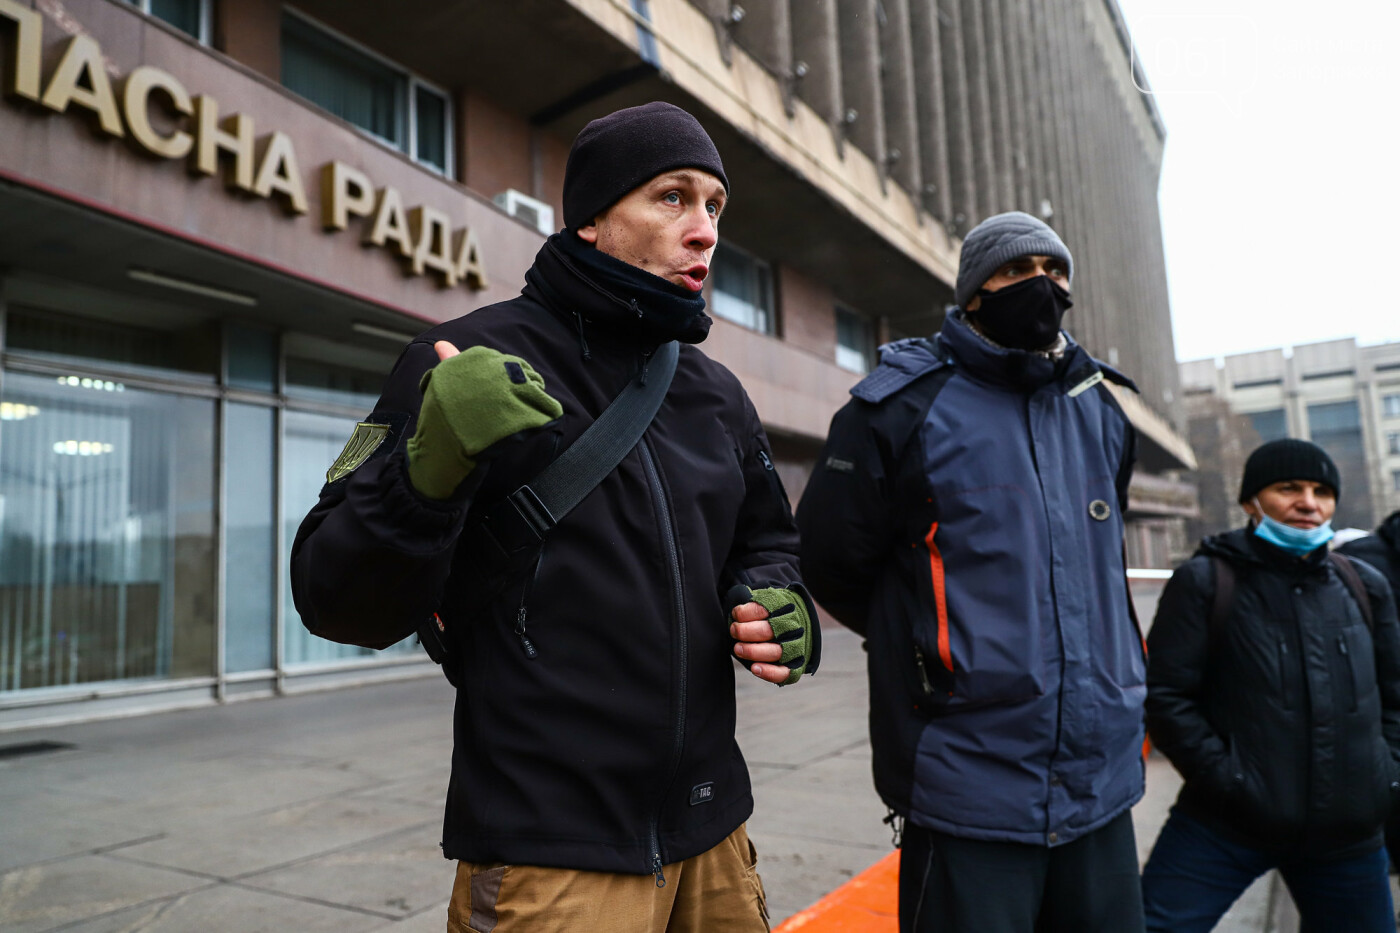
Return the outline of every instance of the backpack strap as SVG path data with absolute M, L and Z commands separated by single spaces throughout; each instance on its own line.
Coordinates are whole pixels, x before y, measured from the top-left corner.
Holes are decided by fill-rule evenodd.
M 1372 607 L 1369 595 L 1352 561 L 1343 554 L 1333 551 L 1328 554 L 1328 559 L 1357 602 L 1368 630 L 1374 633 L 1374 621 Z
M 1214 588 L 1208 625 L 1208 639 L 1210 644 L 1216 644 L 1224 631 L 1224 626 L 1234 599 L 1236 580 L 1234 569 L 1229 562 L 1218 556 L 1212 555 L 1210 559 L 1214 574 Z

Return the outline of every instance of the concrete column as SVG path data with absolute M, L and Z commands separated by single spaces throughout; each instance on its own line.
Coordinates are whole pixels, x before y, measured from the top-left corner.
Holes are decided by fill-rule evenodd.
M 940 38 L 946 125 L 948 143 L 952 209 L 950 220 L 957 235 L 964 235 L 974 224 L 979 214 L 973 152 L 974 139 L 970 113 L 969 89 L 966 64 L 960 0 L 936 0 L 936 12 L 940 21 Z
M 886 155 L 891 177 L 916 199 L 920 198 L 923 183 L 911 33 L 910 0 L 883 0 L 884 22 L 880 31 L 886 138 Z
M 1030 118 L 1031 130 L 1038 142 L 1037 149 L 1040 156 L 1035 186 L 1036 202 L 1032 213 L 1058 227 L 1058 221 L 1055 215 L 1047 218 L 1042 215 L 1042 201 L 1048 202 L 1054 211 L 1058 212 L 1063 190 L 1060 181 L 1056 102 L 1053 84 L 1055 76 L 1051 67 L 1047 46 L 1049 33 L 1045 11 L 1039 0 L 1024 0 L 1028 15 L 1026 27 L 1029 73 L 1032 77 Z
M 968 85 L 976 201 L 976 212 L 971 219 L 974 223 L 997 212 L 1000 199 L 997 195 L 995 177 L 995 136 L 993 111 L 988 72 L 988 46 L 983 15 L 984 0 L 960 0 L 962 15 L 961 24 Z
M 741 7 L 746 12 L 741 20 L 730 27 L 735 40 L 771 72 L 787 83 L 792 76 L 792 38 L 789 0 L 743 0 Z
M 987 45 L 987 76 L 992 105 L 991 115 L 993 132 L 991 141 L 993 145 L 995 206 L 997 211 L 1010 210 L 1016 206 L 1014 154 L 1015 142 L 1012 135 L 1011 114 L 1013 88 L 1007 52 L 1007 35 L 1002 13 L 1003 0 L 983 0 L 984 32 Z
M 798 96 L 835 127 L 843 127 L 844 104 L 843 100 L 840 51 L 837 21 L 837 0 L 790 0 L 790 18 L 792 30 L 794 69 L 802 74 L 796 85 Z
M 938 9 L 937 0 L 909 0 L 910 29 L 919 143 L 923 182 L 921 201 L 925 208 L 946 226 L 953 219 L 952 194 L 949 172 L 949 148 Z
M 886 165 L 885 122 L 881 73 L 879 28 L 877 20 L 878 0 L 837 0 L 842 83 L 842 92 L 846 107 L 847 137 L 875 161 L 884 179 Z
M 1019 0 L 998 0 L 1001 4 L 1001 20 L 1004 40 L 1006 68 L 1008 76 L 1007 91 L 1009 106 L 1009 139 L 1014 181 L 1013 206 L 1020 210 L 1034 212 L 1035 208 L 1031 192 L 1031 164 L 1030 151 L 1033 137 L 1028 125 L 1029 93 L 1027 82 L 1027 51 L 1023 44 L 1024 14 Z

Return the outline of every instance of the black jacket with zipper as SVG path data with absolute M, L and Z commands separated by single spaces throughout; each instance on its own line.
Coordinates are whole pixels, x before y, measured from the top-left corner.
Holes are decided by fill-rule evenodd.
M 530 479 L 577 438 L 649 361 L 659 341 L 678 335 L 696 339 L 694 321 L 668 321 L 597 285 L 551 238 L 539 251 L 521 296 L 432 328 L 404 349 L 369 420 L 390 425 L 389 438 L 348 478 L 327 485 L 295 537 L 291 578 L 297 607 L 308 630 L 331 640 L 379 648 L 398 642 L 437 611 L 461 643 L 453 762 L 442 847 L 447 858 L 645 874 L 713 847 L 741 824 L 753 810 L 749 777 L 735 737 L 735 678 L 724 595 L 732 585 L 799 587 L 796 529 L 757 414 L 735 376 L 692 346 L 683 344 L 672 385 L 642 441 L 550 534 L 535 572 L 484 589 L 468 547 L 456 547 L 468 518 Z M 565 413 L 548 427 L 498 443 L 450 501 L 420 497 L 406 478 L 404 445 L 415 429 L 420 376 L 436 363 L 435 340 L 517 354 L 534 366 Z M 530 658 L 519 634 L 523 629 L 537 654 Z
M 1400 789 L 1400 635 L 1395 602 L 1384 579 L 1370 567 L 1354 561 L 1371 603 L 1375 631 L 1368 628 L 1358 603 L 1321 550 L 1297 559 L 1258 538 L 1248 528 L 1206 538 L 1194 557 L 1178 568 L 1165 588 L 1149 636 L 1147 720 L 1150 737 L 1186 780 L 1177 802 L 1183 811 L 1240 843 L 1271 852 L 1336 858 L 1380 847 L 1383 823 Z M 1235 575 L 1234 596 L 1217 629 L 1210 623 L 1216 583 L 1212 557 L 1227 561 Z
M 1400 598 L 1400 511 L 1396 511 L 1386 518 L 1374 533 L 1351 541 L 1336 549 L 1347 555 L 1364 561 L 1385 575 L 1393 594 Z

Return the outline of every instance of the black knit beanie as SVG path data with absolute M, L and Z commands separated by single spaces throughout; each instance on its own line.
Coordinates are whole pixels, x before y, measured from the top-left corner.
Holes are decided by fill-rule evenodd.
M 1023 256 L 1042 255 L 1060 259 L 1066 264 L 1068 281 L 1072 281 L 1073 261 L 1069 250 L 1053 229 L 1035 217 L 1018 210 L 995 215 L 981 222 L 968 233 L 962 244 L 955 288 L 955 300 L 959 307 L 966 309 L 967 304 L 986 281 L 1004 264 Z
M 567 162 L 563 191 L 564 222 L 567 229 L 576 230 L 592 223 L 596 217 L 626 194 L 661 173 L 680 168 L 698 168 L 719 178 L 728 193 L 729 186 L 717 148 L 699 122 L 689 113 L 669 103 L 657 101 L 621 110 L 588 123 L 575 139 Z
M 1265 443 L 1251 453 L 1245 465 L 1239 497 L 1239 503 L 1248 503 L 1263 489 L 1275 483 L 1290 480 L 1306 480 L 1316 482 L 1329 487 L 1339 500 L 1341 489 L 1339 472 L 1334 462 L 1322 448 L 1306 440 L 1287 438 Z

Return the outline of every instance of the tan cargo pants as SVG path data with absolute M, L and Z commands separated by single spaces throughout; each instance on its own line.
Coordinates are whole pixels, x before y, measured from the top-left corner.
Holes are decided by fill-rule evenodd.
M 756 868 L 756 852 L 742 826 L 709 851 L 663 868 L 667 884 L 659 889 L 653 876 L 514 865 L 459 862 L 448 914 L 447 933 L 709 933 L 768 933 L 766 898 Z

